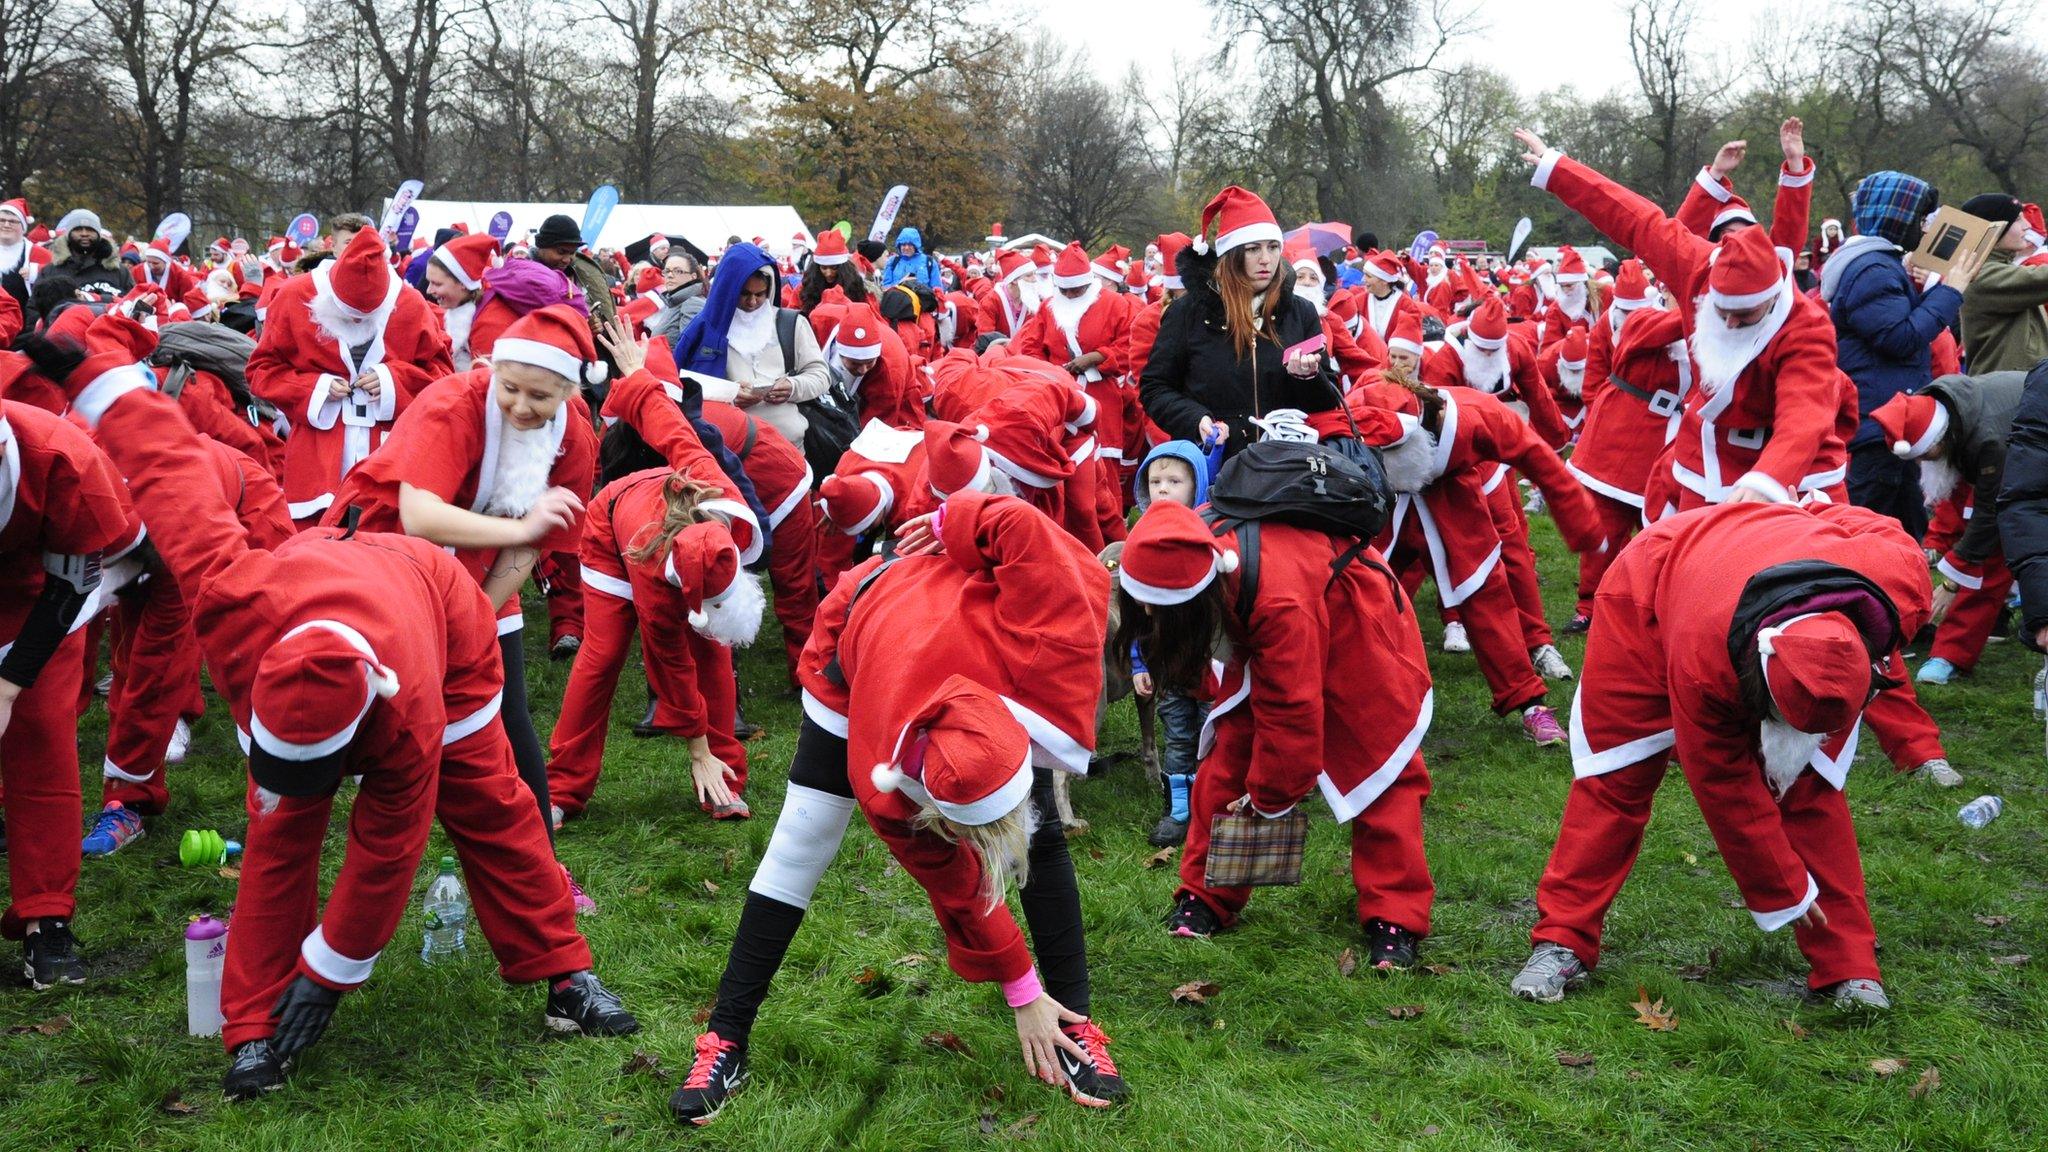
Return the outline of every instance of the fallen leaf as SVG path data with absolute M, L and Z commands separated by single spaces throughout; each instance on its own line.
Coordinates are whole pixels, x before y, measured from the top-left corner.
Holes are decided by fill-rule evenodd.
M 620 1072 L 623 1076 L 639 1073 L 649 1074 L 659 1079 L 668 1079 L 669 1073 L 661 1069 L 659 1057 L 643 1050 L 636 1049 L 628 1060 L 621 1065 Z
M 647 895 L 651 890 L 649 885 L 640 885 L 629 888 L 629 894 L 638 895 Z
M 188 1116 L 198 1114 L 199 1110 L 196 1106 L 185 1102 L 175 1095 L 162 1102 L 161 1109 L 168 1114 L 179 1116 Z
M 875 968 L 869 967 L 863 969 L 853 977 L 853 982 L 862 988 L 863 995 L 868 998 L 875 998 L 885 995 L 893 987 L 893 982 L 886 974 Z
M 239 867 L 222 867 L 218 869 L 218 875 L 225 879 L 234 880 L 238 880 L 241 873 Z
M 2015 966 L 2027 964 L 2030 960 L 2030 954 L 2016 953 L 2015 954 L 1995 956 L 1991 958 L 1992 963 L 2000 965 Z
M 1906 1066 L 1904 1060 L 1893 1058 L 1882 1058 L 1869 1062 L 1870 1069 L 1882 1077 L 1890 1076 L 1903 1070 Z
M 1808 1038 L 1809 1031 L 1792 1019 L 1784 1019 L 1780 1022 L 1795 1039 L 1804 1040 Z
M 708 1022 L 712 1009 L 708 1007 L 701 1007 L 694 1012 L 692 1017 L 693 1023 L 702 1024 Z
M 1005 1135 L 1013 1138 L 1021 1136 L 1029 1129 L 1037 1124 L 1040 1118 L 1038 1114 L 1032 1112 L 1012 1123 L 1005 1131 Z
M 1355 973 L 1357 966 L 1357 958 L 1354 948 L 1347 947 L 1341 951 L 1337 959 L 1337 966 L 1340 976 L 1349 977 Z
M 1714 971 L 1721 959 L 1721 950 L 1717 947 L 1710 949 L 1707 960 L 1700 964 L 1690 964 L 1679 967 L 1676 971 L 1681 978 L 1690 982 L 1696 982 L 1702 980 Z
M 1173 989 L 1171 995 L 1173 1002 L 1182 1003 L 1203 1004 L 1210 997 L 1220 993 L 1220 986 L 1213 982 L 1199 980 L 1185 983 Z
M 877 968 L 868 967 L 863 969 L 853 977 L 853 982 L 863 986 L 871 984 L 882 975 Z
M 1418 1018 L 1424 1013 L 1425 1009 L 1423 1005 L 1415 1004 L 1413 1005 L 1398 1005 L 1390 1006 L 1386 1009 L 1387 1013 L 1391 1018 L 1399 1020 Z
M 927 1046 L 964 1055 L 971 1055 L 971 1051 L 964 1041 L 953 1032 L 931 1032 L 922 1036 L 922 1042 Z
M 1588 1067 L 1595 1065 L 1596 1057 L 1591 1053 L 1578 1053 L 1560 1050 L 1555 1053 L 1556 1061 L 1562 1066 L 1571 1068 Z
M 929 957 L 918 953 L 911 953 L 898 958 L 895 962 L 898 966 L 911 967 L 916 967 L 928 962 Z
M 72 1022 L 68 1015 L 61 1015 L 36 1023 L 27 1023 L 14 1025 L 7 1028 L 8 1034 L 25 1034 L 33 1032 L 45 1036 L 54 1036 L 68 1028 Z
M 1677 1024 L 1675 1014 L 1667 1009 L 1661 997 L 1652 1003 L 1645 987 L 1638 985 L 1638 1000 L 1629 1005 L 1637 1012 L 1637 1021 L 1654 1031 L 1666 1032 L 1675 1031 Z
M 1973 916 L 1974 920 L 1981 925 L 1992 927 L 2003 927 L 2010 923 L 2011 917 L 2007 915 L 1980 915 Z
M 1446 975 L 1457 970 L 1455 965 L 1447 964 L 1430 964 L 1421 966 L 1420 970 L 1428 974 L 1438 976 Z
M 715 895 L 720 889 L 719 885 L 708 879 L 702 880 L 702 885 L 708 893 Z
M 1224 1030 L 1226 1026 L 1224 1020 L 1219 1018 L 1213 1021 L 1212 1026 L 1212 1030 Z
M 979 1118 L 979 1129 L 982 1135 L 993 1135 L 997 1130 L 997 1124 L 996 1115 L 991 1112 L 982 1112 Z
M 1091 845 L 1087 850 L 1087 854 L 1091 860 L 1099 861 L 1105 857 L 1103 851 L 1099 848 Z
M 999 1102 L 1005 1099 L 1006 1091 L 1001 1084 L 991 1084 L 984 1094 L 984 1098 L 993 1102 Z
M 1683 862 L 1690 866 L 1697 865 L 1698 859 L 1695 853 L 1687 852 L 1682 855 Z
M 1440 1126 L 1433 1124 L 1425 1126 L 1420 1133 L 1425 1136 L 1434 1136 L 1440 1134 L 1441 1130 Z
M 1930 1064 L 1924 1070 L 1915 1084 L 1909 1091 L 1909 1096 L 1914 1099 L 1923 1098 L 1936 1089 L 1940 1087 L 1941 1079 L 1938 1069 Z
M 1176 851 L 1172 846 L 1162 849 L 1148 858 L 1144 866 L 1147 869 L 1158 868 L 1171 862 Z

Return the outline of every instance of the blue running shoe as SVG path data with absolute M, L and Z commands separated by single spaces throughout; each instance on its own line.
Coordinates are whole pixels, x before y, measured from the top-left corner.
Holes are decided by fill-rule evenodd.
M 1952 663 L 1944 659 L 1935 657 L 1924 662 L 1915 675 L 1916 682 L 1921 684 L 1946 685 L 1950 683 L 1957 670 Z
M 144 836 L 141 816 L 128 810 L 118 801 L 108 802 L 97 816 L 92 830 L 82 840 L 82 854 L 87 857 L 107 856 L 117 851 L 131 841 Z

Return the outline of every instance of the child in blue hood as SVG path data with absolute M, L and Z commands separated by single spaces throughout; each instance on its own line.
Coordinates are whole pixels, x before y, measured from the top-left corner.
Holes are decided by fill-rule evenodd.
M 1155 705 L 1163 735 L 1162 778 L 1164 813 L 1147 839 L 1157 848 L 1182 844 L 1189 824 L 1189 796 L 1196 767 L 1195 754 L 1197 739 L 1209 706 L 1191 697 L 1173 692 L 1159 692 Z M 1208 461 L 1199 447 L 1186 440 L 1173 440 L 1153 448 L 1146 456 L 1135 478 L 1135 498 L 1140 513 L 1157 500 L 1174 500 L 1195 509 L 1208 502 Z M 1140 696 L 1153 697 L 1154 684 L 1135 642 L 1131 654 L 1133 689 Z
M 882 286 L 886 288 L 906 280 L 921 283 L 936 294 L 944 292 L 941 266 L 938 261 L 923 250 L 921 235 L 917 228 L 907 226 L 900 230 L 896 238 L 896 251 L 884 264 L 881 274 Z

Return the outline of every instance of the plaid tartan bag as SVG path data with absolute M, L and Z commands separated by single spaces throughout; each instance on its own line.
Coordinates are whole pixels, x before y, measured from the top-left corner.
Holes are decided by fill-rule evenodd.
M 1300 884 L 1308 823 L 1307 813 L 1299 806 L 1280 818 L 1268 819 L 1250 810 L 1220 813 L 1214 817 L 1205 868 L 1205 884 L 1214 887 L 1294 886 Z

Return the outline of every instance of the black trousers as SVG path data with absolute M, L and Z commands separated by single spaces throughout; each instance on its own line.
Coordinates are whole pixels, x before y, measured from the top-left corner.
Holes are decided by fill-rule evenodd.
M 1043 986 L 1056 1001 L 1082 1016 L 1090 1013 L 1090 990 L 1077 881 L 1063 828 L 1055 813 L 1050 771 L 1035 768 L 1031 801 L 1042 816 L 1029 848 L 1029 881 L 1018 894 Z M 750 890 L 707 1027 L 723 1039 L 744 1048 L 769 986 L 802 922 L 804 910 Z M 789 772 L 789 782 L 851 800 L 854 796 L 848 780 L 846 742 L 820 728 L 806 716 L 800 728 L 797 750 Z
M 1918 541 L 1924 538 L 1928 525 L 1928 514 L 1920 486 L 1918 461 L 1902 459 L 1892 452 L 1888 444 L 1880 442 L 1856 448 L 1851 452 L 1846 482 L 1850 503 L 1890 516 L 1899 521 L 1909 536 Z
M 505 732 L 511 744 L 519 775 L 536 797 L 542 822 L 552 844 L 554 836 L 550 796 L 546 771 L 547 758 L 533 725 L 526 694 L 522 629 L 498 637 L 504 670 L 504 687 L 500 714 Z

